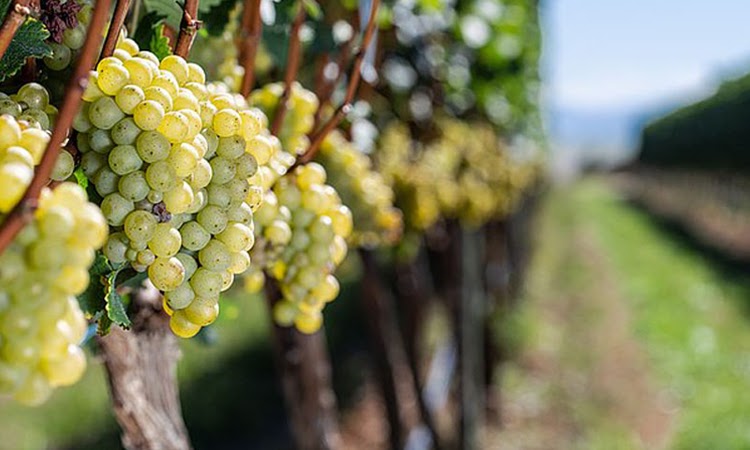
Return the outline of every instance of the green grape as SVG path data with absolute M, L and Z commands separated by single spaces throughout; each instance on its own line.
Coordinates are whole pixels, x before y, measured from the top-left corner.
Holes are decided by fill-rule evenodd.
M 115 101 L 118 107 L 126 114 L 133 114 L 137 106 L 147 98 L 141 87 L 131 84 L 132 85 L 127 85 L 118 91 L 115 97 Z
M 126 116 L 113 99 L 109 97 L 101 97 L 92 103 L 89 108 L 89 118 L 92 124 L 97 128 L 103 130 L 109 130 L 119 121 L 123 119 Z
M 199 212 L 196 219 L 199 224 L 212 234 L 216 235 L 222 232 L 226 228 L 228 221 L 227 215 L 222 208 L 214 205 L 209 205 Z
M 117 174 L 110 170 L 108 166 L 100 168 L 94 175 L 91 180 L 93 182 L 98 194 L 102 196 L 106 196 L 117 191 L 120 178 Z
M 182 243 L 185 248 L 192 251 L 197 251 L 205 247 L 211 238 L 211 234 L 197 222 L 191 221 L 182 225 L 180 229 L 180 233 L 182 237 Z
M 110 193 L 102 200 L 101 207 L 102 213 L 109 224 L 113 226 L 121 226 L 130 212 L 134 210 L 134 205 L 133 201 L 126 199 L 118 193 Z
M 205 247 L 200 250 L 198 254 L 201 265 L 209 270 L 216 272 L 227 270 L 231 263 L 230 251 L 224 243 L 215 239 L 211 239 Z
M 155 233 L 157 226 L 157 218 L 151 213 L 143 210 L 130 212 L 125 219 L 123 228 L 126 235 L 130 240 L 143 242 L 151 240 Z
M 49 44 L 51 52 L 51 56 L 46 56 L 43 60 L 45 65 L 52 70 L 58 71 L 66 68 L 70 64 L 72 55 L 70 49 L 64 45 L 53 42 Z
M 51 180 L 61 181 L 69 178 L 72 174 L 75 168 L 75 162 L 73 156 L 69 152 L 65 151 L 61 151 L 56 161 L 52 172 L 50 176 Z
M 160 223 L 155 226 L 152 238 L 148 242 L 148 246 L 158 258 L 164 258 L 176 255 L 180 250 L 182 243 L 182 238 L 179 231 L 170 224 L 168 223 Z
M 185 270 L 180 260 L 174 257 L 157 257 L 153 263 L 148 268 L 148 274 L 149 278 L 156 288 L 162 291 L 167 292 L 178 288 L 183 282 L 185 275 Z
M 140 169 L 144 162 L 141 160 L 135 147 L 131 145 L 118 145 L 111 150 L 108 159 L 108 163 L 113 172 L 122 176 Z
M 202 267 L 199 267 L 190 279 L 190 284 L 197 296 L 207 298 L 212 298 L 217 297 L 220 293 L 223 282 L 220 274 Z

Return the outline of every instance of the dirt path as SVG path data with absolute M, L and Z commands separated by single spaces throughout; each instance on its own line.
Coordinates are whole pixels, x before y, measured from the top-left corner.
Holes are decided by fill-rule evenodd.
M 563 211 L 548 202 L 541 218 L 535 269 L 530 275 L 528 294 L 524 314 L 531 322 L 529 338 L 519 361 L 505 368 L 503 408 L 505 428 L 488 441 L 488 449 L 593 449 L 632 448 L 659 449 L 667 447 L 676 413 L 673 402 L 652 375 L 646 356 L 632 333 L 629 304 L 620 296 L 614 270 L 594 232 L 574 211 Z

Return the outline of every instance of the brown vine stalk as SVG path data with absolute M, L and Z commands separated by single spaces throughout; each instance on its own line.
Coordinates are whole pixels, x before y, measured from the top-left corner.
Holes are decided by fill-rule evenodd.
M 115 8 L 100 57 L 102 59 L 106 57 L 112 56 L 113 53 L 116 47 L 118 37 L 123 26 L 132 0 L 117 0 Z
M 10 213 L 0 227 L 0 255 L 7 248 L 24 225 L 33 218 L 33 212 L 37 206 L 37 200 L 42 190 L 47 184 L 62 146 L 69 133 L 72 123 L 81 103 L 83 93 L 88 83 L 90 71 L 95 63 L 99 47 L 102 41 L 103 31 L 107 21 L 110 5 L 110 0 L 97 0 L 83 47 L 74 73 L 67 84 L 63 103 L 59 111 L 58 119 L 45 152 L 32 180 L 23 197 Z
M 301 45 L 299 33 L 306 16 L 305 7 L 300 2 L 299 9 L 290 29 L 290 38 L 284 82 L 284 89 L 275 112 L 274 119 L 270 130 L 272 134 L 277 136 L 280 130 L 287 111 L 287 103 L 291 93 L 292 83 L 296 80 L 299 68 L 301 57 Z
M 202 23 L 197 19 L 198 13 L 199 0 L 185 0 L 184 11 L 180 31 L 176 42 L 174 54 L 182 57 L 187 58 L 195 36 Z
M 244 69 L 244 73 L 240 92 L 245 98 L 251 93 L 255 80 L 255 64 L 258 46 L 261 38 L 262 23 L 260 14 L 261 0 L 245 0 L 241 26 L 241 40 L 240 64 Z
M 374 36 L 376 27 L 376 16 L 379 8 L 380 0 L 372 0 L 370 13 L 361 45 L 355 57 L 347 88 L 345 97 L 342 103 L 326 123 L 310 136 L 310 146 L 302 156 L 298 159 L 297 164 L 304 164 L 310 162 L 316 154 L 325 138 L 332 130 L 336 128 L 350 110 L 360 82 L 361 76 L 361 70 L 365 55 L 370 44 Z
M 10 6 L 7 14 L 0 28 L 0 60 L 3 57 L 16 33 L 31 12 L 30 4 L 32 0 L 14 0 Z

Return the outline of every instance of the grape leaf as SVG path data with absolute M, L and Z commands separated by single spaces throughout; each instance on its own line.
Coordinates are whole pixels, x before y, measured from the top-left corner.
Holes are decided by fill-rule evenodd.
M 108 274 L 105 281 L 105 294 L 107 317 L 114 323 L 126 329 L 130 327 L 132 324 L 127 314 L 124 302 L 122 296 L 116 292 L 116 282 L 117 276 L 123 268 L 123 265 Z
M 209 35 L 214 36 L 220 35 L 225 29 L 229 21 L 230 14 L 237 4 L 239 0 L 220 0 L 213 4 L 210 10 L 204 10 L 204 2 L 200 4 L 202 14 L 200 17 L 203 22 L 203 30 L 207 31 Z
M 0 82 L 16 74 L 23 66 L 28 58 L 41 58 L 47 56 L 51 56 L 52 52 L 50 46 L 44 41 L 49 37 L 49 33 L 41 22 L 32 18 L 28 18 L 17 31 L 5 53 L 0 61 Z M 7 0 L 5 0 L 6 5 L 2 8 L 7 8 Z
M 89 184 L 89 181 L 82 168 L 82 167 L 79 166 L 74 172 L 74 176 L 78 185 L 82 187 L 84 190 L 88 188 Z
M 105 297 L 104 284 L 102 280 L 105 275 L 112 271 L 112 268 L 105 256 L 98 254 L 93 264 L 89 270 L 90 278 L 90 282 L 86 290 L 78 296 L 78 301 L 79 305 L 86 316 L 95 318 L 105 309 Z
M 170 45 L 169 40 L 164 33 L 165 24 L 161 23 L 155 28 L 150 40 L 149 47 L 150 49 L 160 60 L 172 54 L 172 49 Z
M 179 29 L 183 13 L 181 4 L 180 4 L 175 0 L 144 0 L 143 5 L 148 13 L 155 12 L 159 15 L 164 17 L 164 21 L 171 27 L 176 30 Z
M 154 33 L 154 29 L 163 22 L 166 16 L 156 11 L 151 11 L 144 15 L 139 21 L 135 32 L 132 37 L 134 41 L 138 44 L 139 48 L 144 49 L 148 48 L 151 41 L 151 38 Z

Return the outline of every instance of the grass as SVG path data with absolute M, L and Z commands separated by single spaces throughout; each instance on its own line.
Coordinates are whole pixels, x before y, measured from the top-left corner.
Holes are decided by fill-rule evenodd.
M 631 332 L 646 354 L 648 364 L 663 395 L 665 408 L 674 407 L 678 410 L 668 446 L 677 449 L 750 449 L 750 321 L 746 314 L 750 298 L 750 274 L 741 276 L 729 275 L 651 218 L 620 199 L 601 182 L 590 180 L 551 195 L 544 214 L 537 257 L 531 278 L 530 297 L 544 293 L 533 291 L 541 285 L 554 286 L 556 293 L 546 292 L 562 299 L 595 293 L 598 298 L 587 298 L 590 304 L 601 303 L 602 296 L 618 296 L 629 311 Z M 585 430 L 585 448 L 633 448 L 620 429 L 607 419 L 606 405 L 576 399 L 578 404 L 572 407 L 576 424 Z M 605 261 L 592 267 L 587 253 L 576 247 L 574 235 L 586 229 Z M 584 370 L 589 366 L 586 353 L 579 352 L 562 356 L 562 364 Z M 537 334 L 545 335 L 538 317 L 524 317 Z M 586 327 L 595 317 L 582 316 L 577 326 Z M 613 281 L 601 290 L 604 278 Z M 555 343 L 555 336 L 548 336 L 547 341 Z M 595 313 L 595 307 L 586 307 L 589 312 Z

